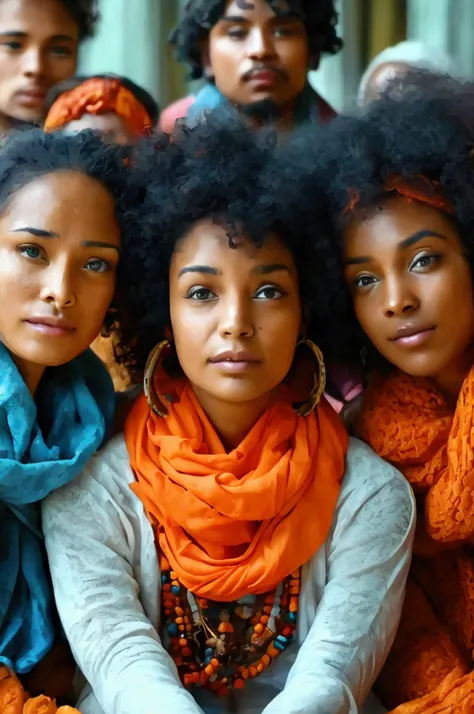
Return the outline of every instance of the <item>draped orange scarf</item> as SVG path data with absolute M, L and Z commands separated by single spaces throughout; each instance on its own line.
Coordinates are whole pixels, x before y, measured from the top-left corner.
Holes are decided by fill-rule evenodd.
M 41 696 L 30 698 L 23 688 L 20 682 L 13 672 L 3 665 L 0 669 L 0 712 L 3 714 L 80 714 L 78 710 L 69 706 L 62 706 L 57 708 L 55 700 L 45 696 Z
M 397 714 L 437 714 L 442 711 L 470 714 L 474 711 L 474 555 L 471 548 L 474 532 L 474 366 L 464 381 L 454 414 L 428 381 L 416 379 L 399 372 L 374 383 L 365 395 L 363 409 L 358 427 L 360 436 L 382 457 L 396 466 L 413 486 L 419 507 L 419 522 L 405 605 L 395 642 L 379 681 L 379 693 L 385 706 L 396 707 Z
M 344 427 L 329 405 L 323 400 L 309 417 L 297 417 L 290 402 L 279 401 L 269 408 L 237 448 L 227 453 L 189 384 L 183 382 L 177 389 L 178 400 L 170 405 L 168 418 L 163 419 L 151 412 L 143 395 L 135 404 L 126 422 L 125 437 L 136 482 L 132 488 L 142 501 L 155 532 L 156 543 L 185 587 L 198 596 L 217 601 L 233 601 L 246 595 L 269 592 L 307 561 L 322 546 L 329 532 L 345 466 L 345 457 L 348 441 Z
M 152 126 L 151 120 L 145 108 L 126 87 L 122 86 L 119 80 L 114 78 L 90 78 L 74 88 L 61 94 L 51 108 L 45 120 L 44 131 L 49 132 L 56 131 L 70 122 L 79 119 L 85 114 L 100 114 L 108 112 L 116 114 L 125 124 L 132 135 L 138 137 L 144 135 Z

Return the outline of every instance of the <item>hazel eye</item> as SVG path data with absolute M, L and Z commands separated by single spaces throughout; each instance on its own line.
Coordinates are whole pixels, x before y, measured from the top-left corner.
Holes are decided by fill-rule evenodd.
M 274 286 L 264 286 L 254 295 L 255 299 L 264 300 L 274 300 L 278 298 L 282 297 L 283 294 L 281 290 L 280 290 Z
M 86 265 L 86 269 L 91 272 L 98 273 L 108 272 L 111 268 L 110 264 L 106 261 L 102 259 L 91 259 Z
M 208 301 L 215 298 L 215 294 L 207 288 L 201 287 L 195 287 L 190 290 L 186 296 L 189 300 L 190 299 L 203 302 Z
M 40 247 L 33 245 L 23 245 L 18 248 L 19 253 L 25 257 L 31 260 L 36 260 L 42 256 L 42 250 Z
M 372 276 L 366 275 L 360 275 L 355 281 L 355 286 L 358 288 L 365 288 L 370 286 L 377 282 L 376 278 Z

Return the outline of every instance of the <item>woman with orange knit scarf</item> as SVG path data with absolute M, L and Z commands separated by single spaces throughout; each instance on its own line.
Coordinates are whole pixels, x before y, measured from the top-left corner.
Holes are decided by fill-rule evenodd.
M 44 505 L 43 524 L 58 609 L 77 661 L 89 684 L 77 706 L 83 714 L 204 714 L 236 711 L 245 714 L 378 714 L 380 707 L 369 692 L 390 647 L 398 623 L 410 557 L 414 512 L 410 489 L 401 475 L 358 440 L 349 440 L 341 421 L 322 396 L 326 374 L 321 349 L 330 358 L 337 341 L 328 325 L 319 324 L 317 306 L 325 280 L 322 268 L 316 271 L 312 246 L 300 240 L 299 233 L 281 224 L 270 186 L 261 180 L 272 149 L 244 127 L 231 121 L 223 128 L 212 116 L 205 124 L 157 139 L 134 155 L 136 181 L 146 180 L 143 204 L 136 208 L 141 230 L 135 245 L 123 258 L 125 288 L 117 298 L 123 345 L 135 374 L 144 378 L 144 392 L 132 409 L 125 428 L 72 485 Z
M 298 138 L 281 161 L 289 175 L 299 156 L 300 172 L 295 189 L 314 199 L 315 194 L 330 207 L 343 258 L 345 277 L 359 326 L 351 314 L 346 333 L 349 344 L 353 334 L 362 351 L 369 383 L 357 425 L 358 434 L 381 456 L 401 470 L 415 491 L 419 517 L 406 601 L 398 634 L 377 686 L 382 702 L 398 714 L 474 713 L 474 320 L 473 256 L 474 244 L 474 86 L 415 74 L 391 88 L 386 97 L 374 103 L 364 116 L 340 119 L 314 141 Z

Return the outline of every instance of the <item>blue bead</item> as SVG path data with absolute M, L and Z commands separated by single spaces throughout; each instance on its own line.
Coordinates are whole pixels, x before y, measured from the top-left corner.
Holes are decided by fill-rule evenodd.
M 178 631 L 178 626 L 174 623 L 170 623 L 168 626 L 168 632 L 171 637 L 174 637 L 178 635 L 179 629 Z
M 170 579 L 169 574 L 165 573 L 164 572 L 161 576 L 161 580 L 163 584 L 170 582 Z
M 209 658 L 208 657 L 212 659 L 214 655 L 214 650 L 211 648 L 207 648 L 204 653 L 205 658 Z
M 180 587 L 178 586 L 172 586 L 171 589 L 171 593 L 174 595 L 179 595 L 181 591 Z
M 273 644 L 274 644 L 274 646 L 277 650 L 282 651 L 286 648 L 286 645 L 283 644 L 277 640 L 275 640 Z
M 287 618 L 288 622 L 292 623 L 296 623 L 297 617 L 296 613 L 294 612 L 289 612 L 287 616 Z
M 206 665 L 209 664 L 212 659 L 212 657 L 211 656 L 207 656 L 205 659 L 205 663 Z

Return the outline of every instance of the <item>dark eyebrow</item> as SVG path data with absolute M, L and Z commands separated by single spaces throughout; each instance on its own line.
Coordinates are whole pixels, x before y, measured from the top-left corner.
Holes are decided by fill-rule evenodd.
M 446 236 L 431 230 L 422 229 L 413 234 L 402 241 L 397 246 L 397 250 L 403 250 L 417 243 L 421 240 L 428 237 L 434 237 L 446 240 Z M 345 260 L 345 265 L 358 265 L 371 262 L 374 259 L 370 256 L 359 256 Z
M 120 248 L 116 245 L 105 242 L 99 241 L 84 241 L 83 240 L 82 245 L 86 247 L 97 247 L 108 248 L 116 250 L 118 252 L 120 252 Z
M 179 277 L 187 273 L 198 273 L 212 275 L 222 275 L 222 271 L 221 271 L 216 268 L 210 266 L 198 265 L 194 265 L 192 266 L 188 266 L 182 269 L 179 273 Z
M 256 267 L 252 270 L 252 273 L 257 274 L 261 274 L 266 275 L 270 274 L 274 272 L 283 271 L 290 272 L 288 267 L 283 264 L 269 264 L 265 265 L 260 265 Z
M 222 16 L 220 19 L 221 21 L 231 23 L 240 23 L 249 22 L 249 20 L 243 16 L 232 16 L 228 15 L 226 16 Z
M 49 231 L 32 227 L 22 227 L 13 230 L 12 232 L 23 232 L 28 233 L 36 237 L 41 238 L 60 238 L 59 234 L 52 231 Z
M 26 38 L 28 36 L 27 32 L 11 30 L 13 31 L 4 31 L 0 33 L 0 38 L 11 37 L 22 39 Z M 49 40 L 56 41 L 65 41 L 74 42 L 74 38 L 72 36 L 65 34 L 59 34 L 51 37 Z

